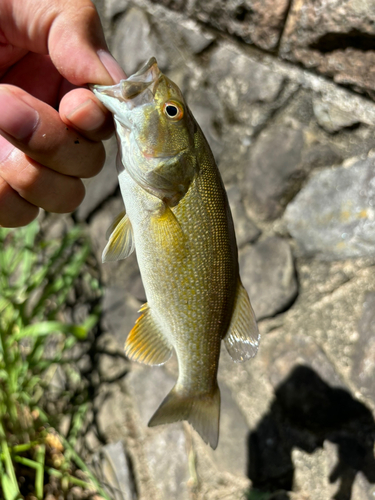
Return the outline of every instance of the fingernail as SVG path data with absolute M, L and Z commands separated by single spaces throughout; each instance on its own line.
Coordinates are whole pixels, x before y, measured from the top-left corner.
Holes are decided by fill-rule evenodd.
M 37 111 L 15 95 L 4 88 L 0 88 L 0 107 L 1 111 L 0 118 L 0 129 L 7 134 L 17 140 L 23 140 L 30 136 L 37 126 L 39 119 Z
M 0 165 L 4 162 L 15 148 L 12 144 L 3 137 L 0 134 Z
M 82 130 L 89 131 L 95 130 L 101 127 L 105 121 L 106 118 L 102 110 L 90 99 L 88 99 L 85 101 L 66 116 L 71 123 L 76 127 Z
M 116 84 L 123 79 L 128 78 L 118 63 L 113 57 L 110 53 L 100 48 L 97 52 L 99 58 L 106 69 Z

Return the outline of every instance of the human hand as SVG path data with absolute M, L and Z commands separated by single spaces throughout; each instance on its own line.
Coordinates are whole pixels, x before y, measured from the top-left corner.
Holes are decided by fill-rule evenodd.
M 62 213 L 73 211 L 83 199 L 85 190 L 81 179 L 98 174 L 104 163 L 105 151 L 101 141 L 111 135 L 113 129 L 112 117 L 90 90 L 81 87 L 89 83 L 112 85 L 126 76 L 108 51 L 98 15 L 90 0 L 0 0 L 0 226 L 14 227 L 26 225 L 36 217 L 41 207 L 48 211 Z

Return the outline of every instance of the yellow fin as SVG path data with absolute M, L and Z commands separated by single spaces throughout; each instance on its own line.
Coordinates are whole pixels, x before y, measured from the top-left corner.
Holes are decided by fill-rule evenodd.
M 102 262 L 115 261 L 127 258 L 134 250 L 134 240 L 132 227 L 128 216 L 123 212 L 118 216 L 110 227 L 108 231 L 111 231 L 108 242 L 103 251 L 102 258 Z
M 147 304 L 144 304 L 140 310 L 144 312 L 137 320 L 135 325 L 129 334 L 125 343 L 125 353 L 129 359 L 149 365 L 160 365 L 165 363 L 170 357 L 172 352 L 172 348 L 162 332 L 160 327 L 155 321 Z
M 157 231 L 156 233 L 159 241 L 159 245 L 164 248 L 173 246 L 175 248 L 180 248 L 181 252 L 186 252 L 186 240 L 179 222 L 173 212 L 165 203 L 161 213 L 159 212 L 153 216 L 153 221 L 157 226 Z
M 229 328 L 224 340 L 225 345 L 233 361 L 238 362 L 245 361 L 256 355 L 259 343 L 259 333 L 254 313 L 247 292 L 238 278 L 234 310 Z
M 106 232 L 106 238 L 108 241 L 112 233 L 123 218 L 126 214 L 126 212 L 127 211 L 123 210 L 116 216 L 112 223 L 108 228 Z
M 182 420 L 187 420 L 201 436 L 204 441 L 214 449 L 217 447 L 219 435 L 220 405 L 220 391 L 218 385 L 211 393 L 200 395 L 190 395 L 179 392 L 175 386 L 166 397 L 161 404 L 147 425 L 150 427 Z

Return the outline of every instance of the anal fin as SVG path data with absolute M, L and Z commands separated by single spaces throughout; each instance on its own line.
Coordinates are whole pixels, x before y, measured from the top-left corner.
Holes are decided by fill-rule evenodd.
M 108 242 L 103 251 L 102 258 L 102 262 L 115 261 L 127 258 L 134 250 L 134 240 L 132 227 L 129 219 L 125 212 L 122 212 L 114 221 L 108 230 L 107 233 L 111 232 Z
M 125 353 L 129 359 L 149 365 L 160 365 L 165 363 L 170 357 L 172 353 L 172 347 L 167 340 L 155 320 L 147 304 L 145 303 L 139 311 L 144 313 L 138 318 L 135 325 L 128 335 L 125 345 Z
M 248 295 L 239 278 L 238 279 L 234 310 L 227 334 L 224 338 L 224 342 L 228 352 L 235 363 L 245 361 L 256 355 L 259 343 L 259 333 L 254 313 Z

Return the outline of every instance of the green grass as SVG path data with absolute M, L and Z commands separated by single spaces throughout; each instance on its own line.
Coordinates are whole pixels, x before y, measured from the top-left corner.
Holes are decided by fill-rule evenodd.
M 52 380 L 57 369 L 62 370 L 64 376 L 79 388 L 80 372 L 71 360 L 71 352 L 81 342 L 85 340 L 98 320 L 98 311 L 93 311 L 79 324 L 65 322 L 63 311 L 77 279 L 84 280 L 91 291 L 99 288 L 98 282 L 83 270 L 90 251 L 88 243 L 78 228 L 71 229 L 64 237 L 51 241 L 46 241 L 39 236 L 39 224 L 34 222 L 27 227 L 13 230 L 0 228 L 0 479 L 0 498 L 7 500 L 23 499 L 25 484 L 20 484 L 20 478 L 28 480 L 28 493 L 40 500 L 44 499 L 45 485 L 53 478 L 66 493 L 73 485 L 96 491 L 104 498 L 108 498 L 74 449 L 89 406 L 89 401 L 82 396 L 78 405 L 73 405 L 68 436 L 63 437 L 57 431 L 61 418 L 57 415 L 50 415 L 45 409 Z M 54 388 L 53 400 L 57 401 L 70 399 L 65 388 Z M 78 469 L 83 473 L 78 478 L 74 471 Z

